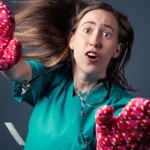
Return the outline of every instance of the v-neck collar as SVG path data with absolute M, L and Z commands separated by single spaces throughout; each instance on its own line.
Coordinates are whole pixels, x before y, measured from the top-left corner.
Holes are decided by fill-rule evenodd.
M 106 89 L 104 85 L 102 85 L 98 87 L 95 87 L 92 89 L 91 90 L 89 94 L 90 95 L 94 95 L 92 94 L 96 95 L 100 93 L 102 93 L 106 92 Z M 71 96 L 72 98 L 77 97 L 78 97 L 78 95 L 74 95 L 74 80 L 71 80 Z M 85 96 L 87 92 L 84 92 L 80 94 L 83 96 L 84 97 Z M 107 94 L 102 94 L 105 95 Z

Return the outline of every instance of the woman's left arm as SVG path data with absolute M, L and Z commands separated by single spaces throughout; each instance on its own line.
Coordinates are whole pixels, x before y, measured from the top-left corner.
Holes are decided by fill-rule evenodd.
M 129 149 L 136 150 L 140 148 L 141 149 L 148 150 L 149 146 L 150 148 L 150 142 L 149 144 L 150 138 L 150 100 L 149 100 L 145 98 L 133 98 L 123 109 L 117 117 L 113 117 L 114 111 L 114 109 L 110 106 L 103 106 L 99 108 L 96 114 L 96 130 L 97 146 L 97 150 L 110 149 L 118 149 L 122 150 Z

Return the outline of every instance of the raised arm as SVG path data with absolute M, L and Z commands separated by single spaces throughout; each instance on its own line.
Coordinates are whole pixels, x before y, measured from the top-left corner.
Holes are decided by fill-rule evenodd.
M 0 1 L 0 70 L 1 72 L 7 79 L 12 80 L 22 81 L 25 80 L 31 80 L 32 72 L 31 73 L 31 68 L 28 63 L 21 59 L 22 53 L 22 49 L 21 45 L 17 39 L 13 39 L 13 35 L 15 27 L 15 22 L 14 17 L 8 6 L 3 3 L 3 1 Z

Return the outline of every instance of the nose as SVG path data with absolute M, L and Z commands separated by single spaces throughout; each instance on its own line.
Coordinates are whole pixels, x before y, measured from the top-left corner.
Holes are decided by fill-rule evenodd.
M 95 48 L 101 48 L 102 46 L 101 40 L 99 35 L 100 34 L 96 33 L 92 35 L 91 34 L 90 42 L 90 46 L 94 47 Z

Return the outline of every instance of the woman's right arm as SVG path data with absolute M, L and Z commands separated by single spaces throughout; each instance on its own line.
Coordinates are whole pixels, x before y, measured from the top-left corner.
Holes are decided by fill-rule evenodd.
M 7 5 L 2 1 L 0 4 L 0 14 L 1 18 L 0 22 L 1 26 L 0 37 L 0 71 L 6 78 L 10 80 L 21 81 L 25 80 L 30 81 L 32 77 L 32 73 L 30 65 L 25 61 L 22 58 L 21 60 L 22 52 L 22 47 L 20 43 L 17 39 L 13 38 L 13 33 L 15 29 L 15 20 L 13 16 L 13 14 Z
M 25 80 L 30 81 L 32 77 L 32 71 L 30 66 L 25 60 L 21 59 L 19 62 L 10 69 L 3 71 L 1 71 L 1 72 L 5 78 L 9 79 L 7 80 L 18 81 L 23 81 Z

